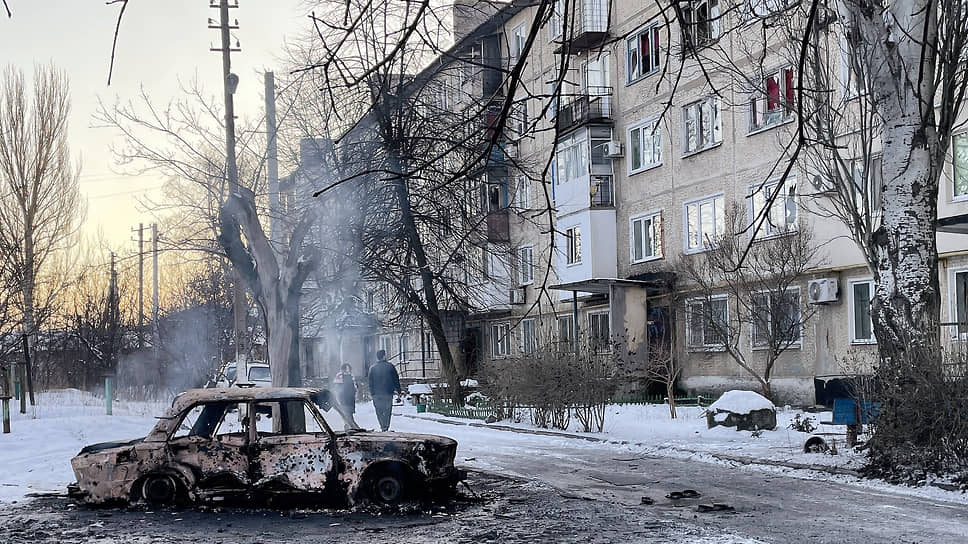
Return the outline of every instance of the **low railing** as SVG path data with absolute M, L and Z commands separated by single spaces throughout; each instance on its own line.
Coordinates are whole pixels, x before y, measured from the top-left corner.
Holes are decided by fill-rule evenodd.
M 573 96 L 558 109 L 556 120 L 559 131 L 563 131 L 588 122 L 612 120 L 612 87 L 588 87 L 583 94 Z
M 433 400 L 428 403 L 427 408 L 429 412 L 451 417 L 456 417 L 485 420 L 495 415 L 495 409 L 487 403 L 480 406 L 458 406 L 449 401 L 443 400 Z
M 592 175 L 590 178 L 590 185 L 589 189 L 591 202 L 591 207 L 610 207 L 614 206 L 614 198 L 613 175 Z

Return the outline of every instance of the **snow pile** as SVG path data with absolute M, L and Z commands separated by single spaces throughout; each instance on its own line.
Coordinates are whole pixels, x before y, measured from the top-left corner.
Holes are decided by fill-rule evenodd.
M 724 411 L 739 414 L 748 414 L 758 410 L 775 410 L 773 403 L 764 397 L 752 391 L 732 390 L 724 393 L 718 400 L 708 407 L 709 411 L 714 413 L 720 411 Z
M 422 395 L 426 394 L 428 395 L 432 393 L 432 389 L 430 385 L 425 383 L 416 383 L 408 386 L 408 393 L 412 395 L 418 394 Z

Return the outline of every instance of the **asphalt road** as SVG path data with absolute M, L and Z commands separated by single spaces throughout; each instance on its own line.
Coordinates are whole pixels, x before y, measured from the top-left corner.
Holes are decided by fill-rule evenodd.
M 466 492 L 461 500 L 445 505 L 416 505 L 400 511 L 349 511 L 318 508 L 292 510 L 257 508 L 204 507 L 180 510 L 153 510 L 142 507 L 105 510 L 88 508 L 63 497 L 44 497 L 0 509 L 0 543 L 191 543 L 198 544 L 328 542 L 460 543 L 575 542 L 711 543 L 968 543 L 968 513 L 963 505 L 929 500 L 838 482 L 798 478 L 788 474 L 644 455 L 630 447 L 486 430 L 469 434 L 461 442 L 458 463 L 488 470 L 470 473 L 469 483 L 477 497 Z M 420 420 L 420 431 L 455 435 L 453 427 Z M 669 492 L 694 489 L 702 496 L 675 500 L 666 497 Z M 723 504 L 727 509 L 705 512 L 700 505 Z M 643 504 L 643 496 L 653 499 L 654 504 Z

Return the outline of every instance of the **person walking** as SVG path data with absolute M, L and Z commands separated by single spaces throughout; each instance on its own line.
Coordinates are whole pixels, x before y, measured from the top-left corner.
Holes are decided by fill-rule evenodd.
M 378 350 L 377 355 L 378 362 L 369 370 L 368 377 L 369 390 L 380 426 L 382 431 L 386 432 L 389 428 L 392 412 L 392 401 L 394 393 L 402 393 L 399 376 L 394 366 L 386 360 L 385 350 Z
M 346 430 L 355 429 L 359 428 L 354 418 L 355 411 L 357 386 L 352 371 L 352 366 L 347 363 L 342 365 L 341 370 L 334 378 L 334 393 L 336 394 L 337 402 L 341 408 Z

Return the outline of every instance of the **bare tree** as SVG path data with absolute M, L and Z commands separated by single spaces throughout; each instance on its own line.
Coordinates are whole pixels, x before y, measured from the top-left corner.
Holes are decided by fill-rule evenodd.
M 31 341 L 47 316 L 61 286 L 56 284 L 64 279 L 46 274 L 47 264 L 51 256 L 71 245 L 84 212 L 78 189 L 79 165 L 72 164 L 67 138 L 67 126 L 70 110 L 69 87 L 66 75 L 51 65 L 35 67 L 32 90 L 27 84 L 23 72 L 9 66 L 4 70 L 2 94 L 0 98 L 0 192 L 0 245 L 10 249 L 11 264 L 7 270 L 13 277 L 8 281 L 17 287 L 17 304 L 23 334 Z
M 736 364 L 758 383 L 764 396 L 773 399 L 771 380 L 774 367 L 782 353 L 801 342 L 804 326 L 816 311 L 811 306 L 804 306 L 798 287 L 805 273 L 821 264 L 816 261 L 812 233 L 807 226 L 790 223 L 787 231 L 772 236 L 751 240 L 745 233 L 750 229 L 746 207 L 734 203 L 725 212 L 725 235 L 719 239 L 708 241 L 710 249 L 700 254 L 683 256 L 679 265 L 681 275 L 696 288 L 695 294 L 687 293 L 684 304 L 686 319 L 686 348 L 697 350 L 724 350 Z

